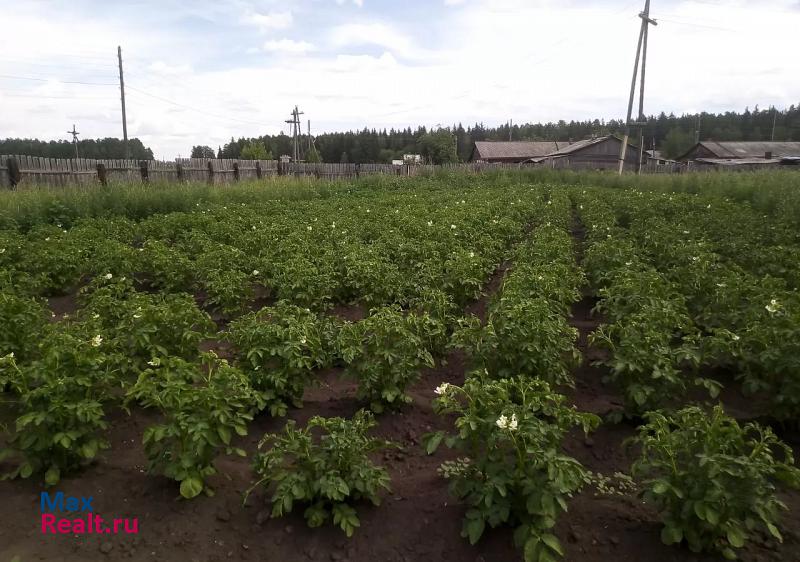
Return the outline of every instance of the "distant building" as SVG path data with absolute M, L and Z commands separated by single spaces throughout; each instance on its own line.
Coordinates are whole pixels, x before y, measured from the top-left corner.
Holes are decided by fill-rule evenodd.
M 702 159 L 729 160 L 747 159 L 752 160 L 757 159 L 768 160 L 792 157 L 800 157 L 800 142 L 756 141 L 701 141 L 694 146 L 677 160 L 684 162 L 695 161 Z
M 556 168 L 564 168 L 584 170 L 617 170 L 619 165 L 619 155 L 623 140 L 613 135 L 609 135 L 576 142 L 568 145 L 537 160 L 541 165 Z M 638 169 L 639 153 L 639 148 L 629 142 L 625 157 L 625 170 L 634 170 Z
M 553 141 L 476 141 L 469 161 L 492 163 L 519 163 L 537 160 L 557 151 L 561 148 L 568 146 L 569 142 Z
M 418 154 L 403 154 L 403 163 L 410 165 L 422 164 L 422 156 Z

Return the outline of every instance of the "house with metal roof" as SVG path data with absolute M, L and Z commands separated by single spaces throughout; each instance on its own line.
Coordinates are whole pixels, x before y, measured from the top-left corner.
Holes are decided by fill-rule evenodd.
M 579 141 L 565 146 L 541 159 L 541 164 L 555 168 L 563 168 L 593 170 L 614 170 L 618 168 L 619 162 L 619 155 L 622 145 L 622 139 L 614 135 L 608 135 Z M 634 170 L 638 168 L 639 156 L 639 147 L 628 142 L 625 158 L 625 170 Z
M 800 157 L 800 142 L 778 141 L 700 141 L 677 160 L 684 162 L 706 159 L 721 160 L 737 160 L 742 159 L 746 160 L 761 159 L 769 160 L 790 157 Z
M 561 148 L 568 146 L 569 142 L 553 141 L 476 141 L 470 160 L 474 162 L 501 163 L 519 163 L 537 160 L 557 151 Z

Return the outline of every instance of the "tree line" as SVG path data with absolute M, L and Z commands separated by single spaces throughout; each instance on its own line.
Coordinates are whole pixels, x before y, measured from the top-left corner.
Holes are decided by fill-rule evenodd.
M 75 157 L 75 146 L 71 141 L 63 140 L 44 141 L 35 139 L 6 138 L 8 139 L 0 139 L 0 154 L 16 154 L 52 158 L 67 159 Z M 78 141 L 78 153 L 80 158 L 97 159 L 125 159 L 124 140 L 116 138 L 104 138 L 102 139 L 84 139 Z M 153 159 L 153 151 L 136 138 L 128 140 L 130 159 L 143 160 Z
M 420 154 L 427 162 L 438 163 L 469 161 L 476 140 L 531 140 L 576 141 L 595 136 L 623 133 L 624 120 L 595 120 L 505 125 L 488 127 L 480 123 L 466 127 L 460 124 L 433 130 L 424 127 L 382 130 L 375 129 L 321 134 L 312 138 L 310 144 L 308 135 L 300 135 L 301 159 L 312 161 L 364 163 L 398 161 L 406 154 Z M 771 109 L 747 108 L 742 112 L 709 113 L 676 115 L 663 113 L 647 118 L 644 134 L 645 148 L 661 150 L 666 158 L 677 158 L 692 147 L 696 139 L 726 141 L 800 141 L 800 105 L 793 105 L 779 112 Z M 208 146 L 194 146 L 192 152 L 193 157 L 248 158 L 254 153 L 271 158 L 293 154 L 293 138 L 282 133 L 252 138 L 233 139 L 215 150 Z
M 576 141 L 594 136 L 621 133 L 624 128 L 624 120 L 596 120 L 505 125 L 489 127 L 481 123 L 465 127 L 461 124 L 435 129 L 423 127 L 398 129 L 370 129 L 320 134 L 309 139 L 308 135 L 301 135 L 299 142 L 301 160 L 310 161 L 366 163 L 400 160 L 407 154 L 420 154 L 426 161 L 436 164 L 469 160 L 476 140 L 533 140 Z M 700 140 L 737 141 L 766 141 L 771 140 L 800 141 L 800 105 L 793 105 L 782 111 L 758 108 L 735 112 L 674 115 L 662 113 L 648 118 L 644 130 L 644 147 L 660 149 L 667 158 L 676 158 L 690 149 L 698 135 Z M 293 154 L 293 138 L 282 133 L 251 138 L 232 138 L 228 143 L 217 147 L 198 145 L 192 147 L 191 156 L 197 158 L 270 159 Z M 63 158 L 74 158 L 74 145 L 68 141 L 43 141 L 32 139 L 0 139 L 0 153 Z M 78 144 L 80 156 L 85 158 L 124 159 L 123 143 L 119 138 L 81 140 Z M 131 159 L 153 159 L 153 152 L 138 139 L 129 139 Z

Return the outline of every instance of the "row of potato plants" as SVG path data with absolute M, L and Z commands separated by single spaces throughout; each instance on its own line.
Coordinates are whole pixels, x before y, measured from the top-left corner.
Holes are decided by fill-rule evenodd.
M 266 295 L 317 310 L 339 303 L 359 300 L 369 305 L 396 304 L 406 307 L 425 289 L 441 289 L 460 305 L 478 296 L 483 279 L 497 266 L 496 257 L 515 239 L 525 216 L 531 213 L 530 185 L 502 189 L 479 185 L 457 191 L 356 193 L 317 201 L 287 203 L 278 201 L 248 206 L 221 205 L 198 207 L 195 211 L 153 216 L 138 223 L 119 217 L 81 219 L 66 229 L 57 224 L 39 225 L 24 233 L 11 230 L 0 231 L 0 287 L 18 294 L 44 296 L 68 293 L 85 280 L 110 273 L 128 278 L 150 291 L 199 294 L 209 306 L 233 315 L 243 312 L 254 295 Z
M 618 224 L 612 208 L 595 193 L 582 193 L 575 196 L 579 215 L 586 229 L 586 242 L 584 266 L 600 299 L 596 308 L 606 319 L 590 337 L 591 344 L 609 353 L 604 362 L 609 368 L 609 378 L 620 390 L 624 399 L 624 412 L 628 415 L 640 416 L 646 412 L 675 403 L 685 397 L 692 387 L 705 387 L 713 398 L 719 393 L 719 386 L 715 381 L 699 376 L 698 370 L 701 360 L 698 345 L 699 333 L 688 311 L 686 298 L 672 282 L 641 257 L 639 248 Z
M 771 239 L 755 234 L 746 251 L 773 260 L 770 270 L 753 265 L 754 258 L 747 255 L 730 255 L 724 249 L 731 241 L 743 238 L 738 225 L 747 224 L 752 212 L 746 207 L 729 204 L 708 204 L 691 197 L 683 197 L 680 201 L 646 196 L 623 198 L 617 196 L 612 198 L 617 216 L 625 214 L 631 217 L 626 233 L 642 251 L 642 256 L 667 278 L 686 296 L 688 310 L 699 331 L 699 349 L 702 363 L 708 366 L 722 366 L 733 370 L 742 382 L 746 393 L 763 395 L 768 402 L 770 416 L 781 421 L 797 421 L 800 417 L 800 299 L 797 293 L 794 276 L 796 262 L 790 257 L 779 258 L 772 250 L 779 241 L 783 241 L 782 249 L 790 253 L 800 248 L 787 239 L 792 235 L 784 233 Z M 783 231 L 780 224 L 766 227 L 766 232 Z M 717 225 L 721 220 L 731 226 L 724 229 Z M 727 241 L 719 242 L 716 236 L 722 236 Z
M 568 233 L 570 222 L 570 201 L 564 192 L 552 190 L 530 236 L 514 248 L 511 265 L 501 288 L 490 304 L 485 323 L 474 317 L 462 321 L 453 338 L 453 346 L 467 351 L 473 370 L 462 387 L 444 383 L 436 391 L 435 410 L 443 416 L 457 415 L 454 432 L 436 432 L 425 437 L 429 454 L 443 442 L 465 455 L 457 460 L 443 463 L 439 472 L 450 481 L 450 493 L 467 505 L 462 534 L 474 545 L 488 528 L 509 525 L 515 527 L 514 540 L 528 562 L 546 562 L 564 556 L 563 547 L 553 532 L 559 516 L 568 509 L 567 500 L 591 481 L 590 474 L 578 461 L 564 453 L 561 445 L 567 433 L 577 427 L 588 433 L 600 423 L 599 418 L 568 405 L 566 397 L 556 391 L 559 386 L 572 386 L 571 370 L 581 359 L 575 344 L 578 332 L 566 322 L 571 305 L 579 299 L 584 278 L 576 263 L 572 239 Z
M 631 468 L 643 498 L 661 513 L 663 525 L 661 536 L 665 545 L 685 542 L 693 552 L 714 551 L 729 559 L 737 559 L 737 551 L 755 536 L 764 533 L 782 542 L 778 525 L 780 513 L 788 508 L 776 497 L 776 480 L 790 487 L 800 487 L 800 472 L 795 466 L 791 449 L 779 440 L 770 429 L 751 423 L 741 426 L 718 405 L 710 412 L 704 407 L 691 406 L 669 413 L 670 408 L 680 408 L 691 385 L 704 386 L 713 397 L 719 390 L 718 382 L 698 376 L 700 365 L 707 364 L 733 332 L 708 332 L 693 312 L 696 298 L 703 298 L 696 283 L 703 259 L 694 259 L 696 250 L 667 236 L 670 231 L 659 227 L 659 217 L 645 211 L 649 203 L 638 194 L 573 193 L 587 231 L 586 268 L 601 299 L 597 308 L 605 315 L 605 321 L 591 337 L 593 343 L 612 353 L 605 362 L 625 398 L 626 412 L 645 418 L 634 441 L 641 447 L 641 455 Z M 671 260 L 683 264 L 679 254 L 698 269 L 691 271 L 664 267 Z M 621 213 L 611 205 L 621 199 L 627 212 Z M 634 210 L 639 204 L 643 211 L 640 218 Z

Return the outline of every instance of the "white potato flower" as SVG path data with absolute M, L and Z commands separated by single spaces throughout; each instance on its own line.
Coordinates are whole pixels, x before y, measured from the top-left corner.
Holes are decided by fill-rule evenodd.
M 102 336 L 98 334 L 91 341 L 91 345 L 94 347 L 98 347 L 102 344 L 103 340 Z
M 106 280 L 111 280 L 113 278 L 113 274 L 109 273 L 108 273 L 104 276 Z
M 443 395 L 448 391 L 450 384 L 445 382 L 440 385 L 434 390 L 435 394 L 439 395 Z
M 508 426 L 509 430 L 513 431 L 517 430 L 518 426 L 518 421 L 516 415 L 517 414 L 512 414 L 512 416 Z
M 503 429 L 507 429 L 508 427 L 509 422 L 508 418 L 504 415 L 501 415 L 496 422 L 496 424 L 499 428 Z
M 781 307 L 781 304 L 776 299 L 772 299 L 769 304 L 765 306 L 765 309 L 769 312 L 774 314 L 775 313 L 779 311 Z

